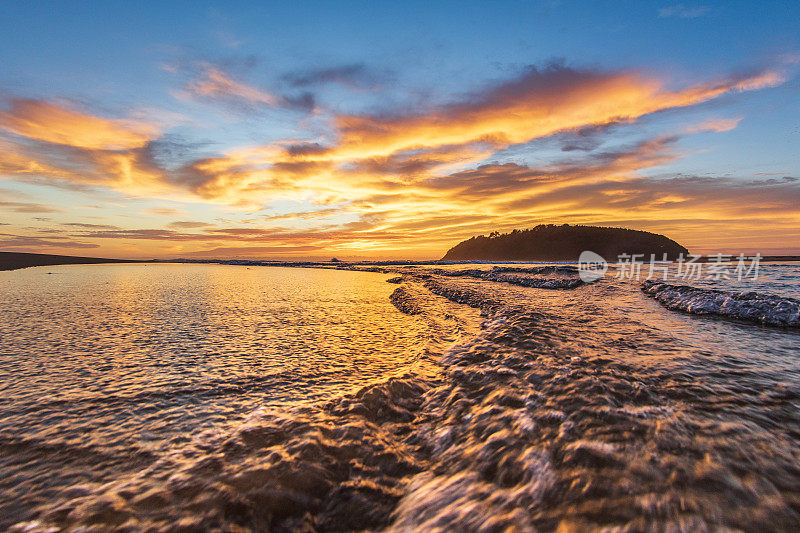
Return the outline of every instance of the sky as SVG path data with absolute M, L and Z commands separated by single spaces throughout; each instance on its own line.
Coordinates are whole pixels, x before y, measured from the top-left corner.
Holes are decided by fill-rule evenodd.
M 0 250 L 124 258 L 437 259 L 450 247 L 471 236 L 551 224 L 584 224 L 633 228 L 664 234 L 697 253 L 800 254 L 800 2 L 686 2 L 610 1 L 466 2 L 451 2 L 113 2 L 0 2 Z

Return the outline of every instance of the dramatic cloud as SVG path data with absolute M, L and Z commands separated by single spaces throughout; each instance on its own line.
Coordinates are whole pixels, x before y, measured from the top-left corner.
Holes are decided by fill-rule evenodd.
M 201 197 L 234 204 L 282 197 L 295 199 L 312 195 L 324 203 L 353 199 L 353 195 L 375 194 L 375 187 L 390 188 L 428 179 L 431 173 L 443 173 L 455 167 L 479 163 L 499 149 L 564 132 L 587 132 L 601 130 L 617 123 L 628 123 L 653 112 L 693 105 L 732 91 L 751 90 L 779 83 L 783 79 L 778 72 L 769 71 L 699 84 L 682 90 L 664 90 L 659 82 L 636 73 L 581 71 L 557 65 L 542 69 L 531 68 L 518 78 L 467 96 L 461 101 L 410 114 L 332 116 L 335 143 L 328 146 L 315 142 L 280 143 L 229 151 L 219 156 L 193 160 L 177 168 L 165 168 L 158 160 L 154 147 L 159 141 L 138 136 L 128 149 L 99 149 L 101 134 L 60 149 L 30 142 L 24 144 L 8 140 L 0 153 L 0 171 L 7 174 L 43 176 L 57 180 L 107 186 L 138 195 L 180 189 L 187 190 Z M 209 83 L 195 85 L 202 94 L 227 94 L 252 102 L 272 102 L 266 94 L 246 90 L 213 70 Z M 45 117 L 17 109 L 17 115 L 26 116 L 25 128 L 17 127 L 15 131 L 33 141 L 54 140 L 42 134 L 50 123 Z M 75 130 L 83 131 L 84 124 L 107 124 L 105 120 L 56 109 L 56 116 L 75 118 Z M 391 174 L 403 178 L 376 184 L 375 174 Z M 66 133 L 58 138 L 66 143 Z
M 697 178 L 649 178 L 644 175 L 681 157 L 680 138 L 699 132 L 724 132 L 736 127 L 741 118 L 704 119 L 644 138 L 640 127 L 637 142 L 615 142 L 616 133 L 660 112 L 692 107 L 730 93 L 751 91 L 780 84 L 785 76 L 772 68 L 676 88 L 642 72 L 581 70 L 555 65 L 542 69 L 528 68 L 516 77 L 470 92 L 451 102 L 414 110 L 396 109 L 381 113 L 327 114 L 325 131 L 200 155 L 195 150 L 201 145 L 178 137 L 163 136 L 132 123 L 101 118 L 37 101 L 19 100 L 0 116 L 0 174 L 14 179 L 45 180 L 52 184 L 112 189 L 127 195 L 159 200 L 190 201 L 239 209 L 250 220 L 227 223 L 187 220 L 172 220 L 163 227 L 135 228 L 73 223 L 75 242 L 107 241 L 134 249 L 140 241 L 163 242 L 171 254 L 211 253 L 255 242 L 253 253 L 343 252 L 431 256 L 471 234 L 551 222 L 654 224 L 660 219 L 695 220 L 724 219 L 741 228 L 750 205 L 752 217 L 774 213 L 777 235 L 790 235 L 798 221 L 798 182 Z M 186 87 L 194 96 L 246 107 L 285 107 L 294 105 L 289 98 L 244 84 L 217 67 L 206 67 Z M 363 67 L 355 65 L 297 74 L 287 80 L 299 87 L 363 77 Z M 139 214 L 196 219 L 195 211 L 153 206 Z M 685 223 L 674 222 L 671 237 L 687 239 L 695 235 Z M 303 206 L 264 215 L 263 208 L 276 205 Z M 552 150 L 545 158 L 529 157 L 547 143 Z M 22 203 L 6 202 L 8 209 L 24 209 Z
M 476 94 L 462 101 L 432 109 L 424 113 L 384 116 L 340 116 L 335 119 L 341 139 L 340 146 L 332 152 L 336 158 L 362 157 L 386 155 L 403 150 L 478 142 L 487 142 L 499 147 L 525 142 L 559 132 L 634 120 L 650 113 L 698 104 L 732 91 L 752 90 L 782 83 L 784 77 L 777 71 L 767 71 L 745 76 L 737 76 L 696 85 L 680 91 L 665 90 L 660 82 L 637 73 L 582 71 L 557 65 L 544 69 L 531 68 L 519 78 Z
M 0 113 L 0 177 L 15 177 L 34 182 L 43 181 L 80 191 L 82 187 L 103 186 L 135 194 L 162 194 L 173 188 L 164 178 L 163 169 L 150 160 L 147 146 L 153 141 L 148 138 L 157 134 L 155 128 L 139 122 L 106 119 L 35 100 L 17 100 L 14 101 L 10 111 Z

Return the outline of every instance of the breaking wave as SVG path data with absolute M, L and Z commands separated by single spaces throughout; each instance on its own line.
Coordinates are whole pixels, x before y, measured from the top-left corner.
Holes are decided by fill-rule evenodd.
M 699 288 L 683 285 L 674 285 L 650 280 L 642 283 L 642 291 L 657 300 L 669 309 L 700 315 L 714 315 L 733 318 L 768 325 L 790 327 L 800 327 L 800 301 L 790 298 L 752 292 L 731 293 L 714 289 Z

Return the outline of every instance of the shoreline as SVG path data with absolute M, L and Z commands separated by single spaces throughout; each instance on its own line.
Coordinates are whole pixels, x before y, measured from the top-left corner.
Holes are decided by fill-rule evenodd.
M 468 264 L 579 264 L 574 260 L 546 260 L 542 259 L 522 260 L 424 260 L 326 261 L 293 261 L 271 260 L 229 259 L 189 259 L 185 258 L 140 260 L 134 259 L 121 259 L 13 252 L 0 252 L 0 271 L 9 271 L 40 266 L 54 266 L 80 264 L 210 264 L 242 266 L 258 266 L 347 269 L 352 267 L 415 266 L 457 265 Z M 766 255 L 761 257 L 760 262 L 800 262 L 800 255 Z M 710 256 L 704 256 L 695 263 L 706 263 L 713 262 Z M 738 256 L 732 255 L 730 262 L 734 262 Z M 612 266 L 618 263 L 609 262 Z
M 9 271 L 16 270 L 38 266 L 52 266 L 74 264 L 95 264 L 118 263 L 146 263 L 152 261 L 116 259 L 73 256 L 66 256 L 47 254 L 8 252 L 0 252 L 0 271 Z

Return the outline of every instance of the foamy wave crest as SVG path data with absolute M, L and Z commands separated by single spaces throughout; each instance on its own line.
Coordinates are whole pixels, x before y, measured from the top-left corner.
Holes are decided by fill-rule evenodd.
M 769 325 L 789 327 L 800 327 L 800 301 L 794 299 L 752 292 L 732 293 L 718 290 L 698 288 L 684 285 L 674 285 L 650 280 L 643 283 L 641 291 L 657 300 L 667 308 L 699 315 L 716 315 Z
M 548 289 L 573 289 L 585 284 L 578 276 L 578 271 L 575 267 L 565 266 L 517 267 L 494 266 L 491 270 L 469 269 L 454 270 L 438 269 L 430 269 L 429 272 L 446 277 L 467 277 L 487 281 L 507 283 L 531 288 Z
M 390 296 L 390 300 L 395 307 L 402 312 L 410 315 L 421 314 L 424 309 L 424 301 L 407 286 L 400 286 Z M 393 280 L 388 280 L 389 282 L 393 282 Z

